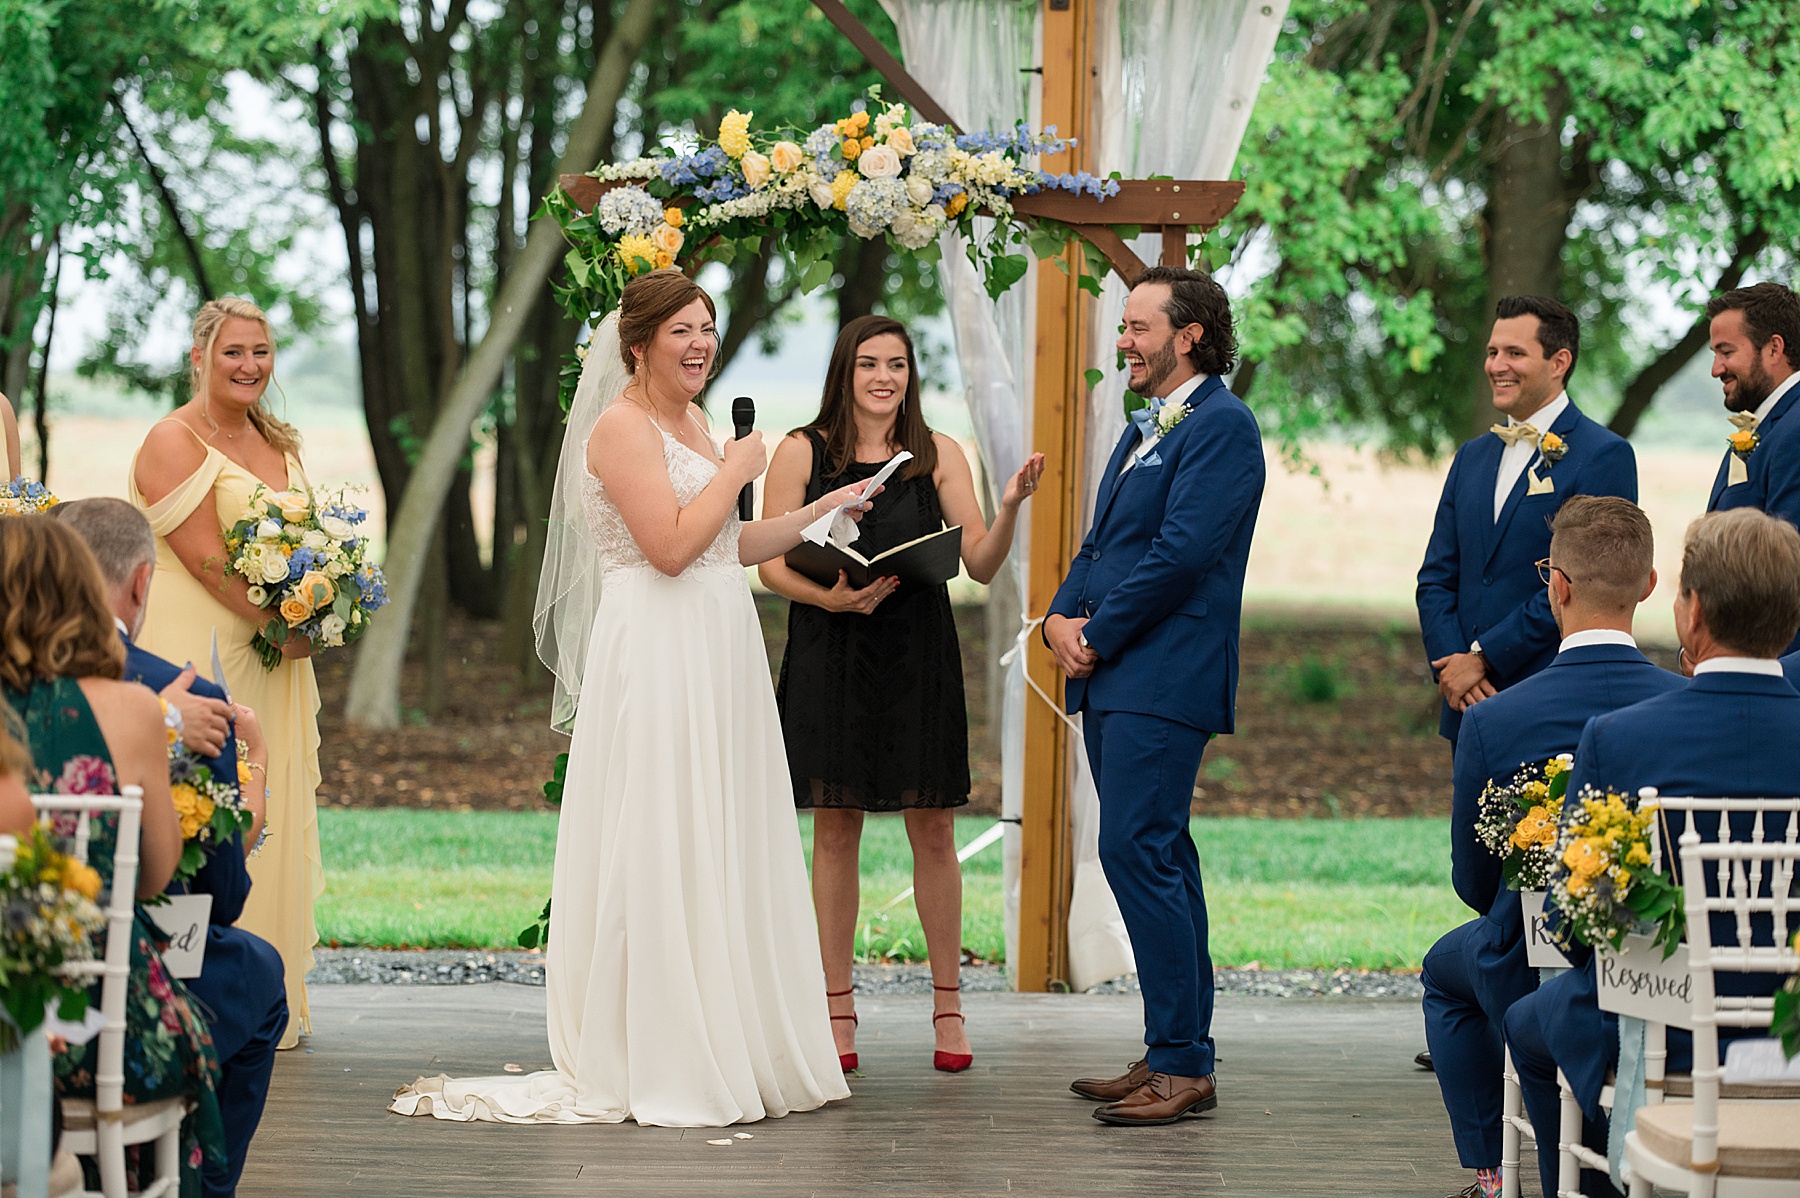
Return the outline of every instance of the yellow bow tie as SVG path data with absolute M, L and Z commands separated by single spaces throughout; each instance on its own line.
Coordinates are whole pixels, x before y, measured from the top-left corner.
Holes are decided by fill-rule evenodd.
M 1521 422 L 1516 424 L 1494 424 L 1489 431 L 1497 435 L 1510 447 L 1522 441 L 1528 441 L 1535 445 L 1541 441 L 1541 433 L 1531 423 Z
M 1727 418 L 1738 430 L 1749 431 L 1757 427 L 1760 422 L 1756 414 L 1752 412 L 1732 412 L 1727 414 Z

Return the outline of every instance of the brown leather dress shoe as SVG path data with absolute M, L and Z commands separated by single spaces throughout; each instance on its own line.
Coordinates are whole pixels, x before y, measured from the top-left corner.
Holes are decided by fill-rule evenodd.
M 1213 1075 L 1197 1078 L 1183 1077 L 1152 1071 L 1143 1085 L 1121 1100 L 1098 1108 L 1092 1113 L 1096 1119 L 1107 1124 L 1126 1126 L 1150 1126 L 1172 1124 L 1184 1118 L 1195 1117 L 1216 1108 L 1217 1100 Z
M 1150 1072 L 1145 1061 L 1141 1059 L 1132 1063 L 1124 1074 L 1108 1079 L 1082 1078 L 1071 1083 L 1070 1090 L 1079 1097 L 1102 1102 L 1118 1102 L 1149 1080 Z

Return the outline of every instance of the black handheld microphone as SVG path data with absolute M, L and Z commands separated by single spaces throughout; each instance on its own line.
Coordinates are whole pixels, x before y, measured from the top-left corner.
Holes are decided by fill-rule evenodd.
M 732 414 L 736 439 L 742 439 L 754 430 L 755 406 L 752 398 L 744 396 L 733 399 Z M 738 513 L 742 521 L 748 522 L 753 518 L 754 482 L 746 484 L 741 491 L 738 502 Z

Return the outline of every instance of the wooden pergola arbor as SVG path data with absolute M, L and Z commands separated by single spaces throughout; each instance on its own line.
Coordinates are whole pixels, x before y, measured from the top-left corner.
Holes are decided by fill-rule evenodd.
M 1030 613 L 1047 609 L 1077 547 L 1085 484 L 1077 465 L 1083 460 L 1082 411 L 1091 390 L 1086 380 L 1091 321 L 1079 283 L 1083 253 L 1073 242 L 1062 252 L 1067 269 L 1038 271 L 1031 449 L 1046 453 L 1046 464 L 1033 507 L 1025 598 Z M 1064 988 L 1068 970 L 1067 922 L 1073 881 L 1067 727 L 1045 704 L 1028 700 L 1024 734 L 1024 775 L 1016 984 L 1024 992 Z M 1016 214 L 1066 225 L 1098 251 L 1128 283 L 1147 268 L 1117 230 L 1129 226 L 1161 233 L 1161 263 L 1186 266 L 1188 233 L 1210 231 L 1232 210 L 1245 191 L 1242 181 L 1122 180 L 1118 194 L 1104 200 L 1055 190 L 1013 199 Z M 1043 159 L 1042 169 L 1057 173 L 1096 170 L 1089 131 L 1095 126 L 1094 12 L 1105 0 L 1043 0 L 1042 120 L 1075 142 L 1067 153 Z M 813 0 L 814 4 L 858 49 L 904 102 L 933 123 L 954 127 L 957 123 L 840 0 Z M 1060 696 L 1062 680 L 1052 656 L 1037 638 L 1029 638 L 1025 668 L 1047 695 Z M 612 185 L 585 175 L 563 175 L 558 183 L 580 209 L 589 210 Z

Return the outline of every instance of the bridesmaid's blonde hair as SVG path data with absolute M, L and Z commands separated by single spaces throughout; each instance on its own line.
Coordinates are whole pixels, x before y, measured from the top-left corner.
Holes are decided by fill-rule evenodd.
M 267 315 L 254 302 L 238 297 L 228 296 L 206 302 L 199 310 L 193 323 L 193 346 L 200 351 L 198 362 L 191 365 L 192 396 L 198 398 L 207 396 L 213 348 L 225 322 L 232 317 L 253 320 L 261 324 L 272 348 L 276 341 Z M 302 443 L 297 429 L 273 415 L 260 398 L 248 411 L 249 421 L 272 447 L 283 453 L 298 453 Z M 203 403 L 203 412 L 209 423 L 213 423 L 209 409 Z

